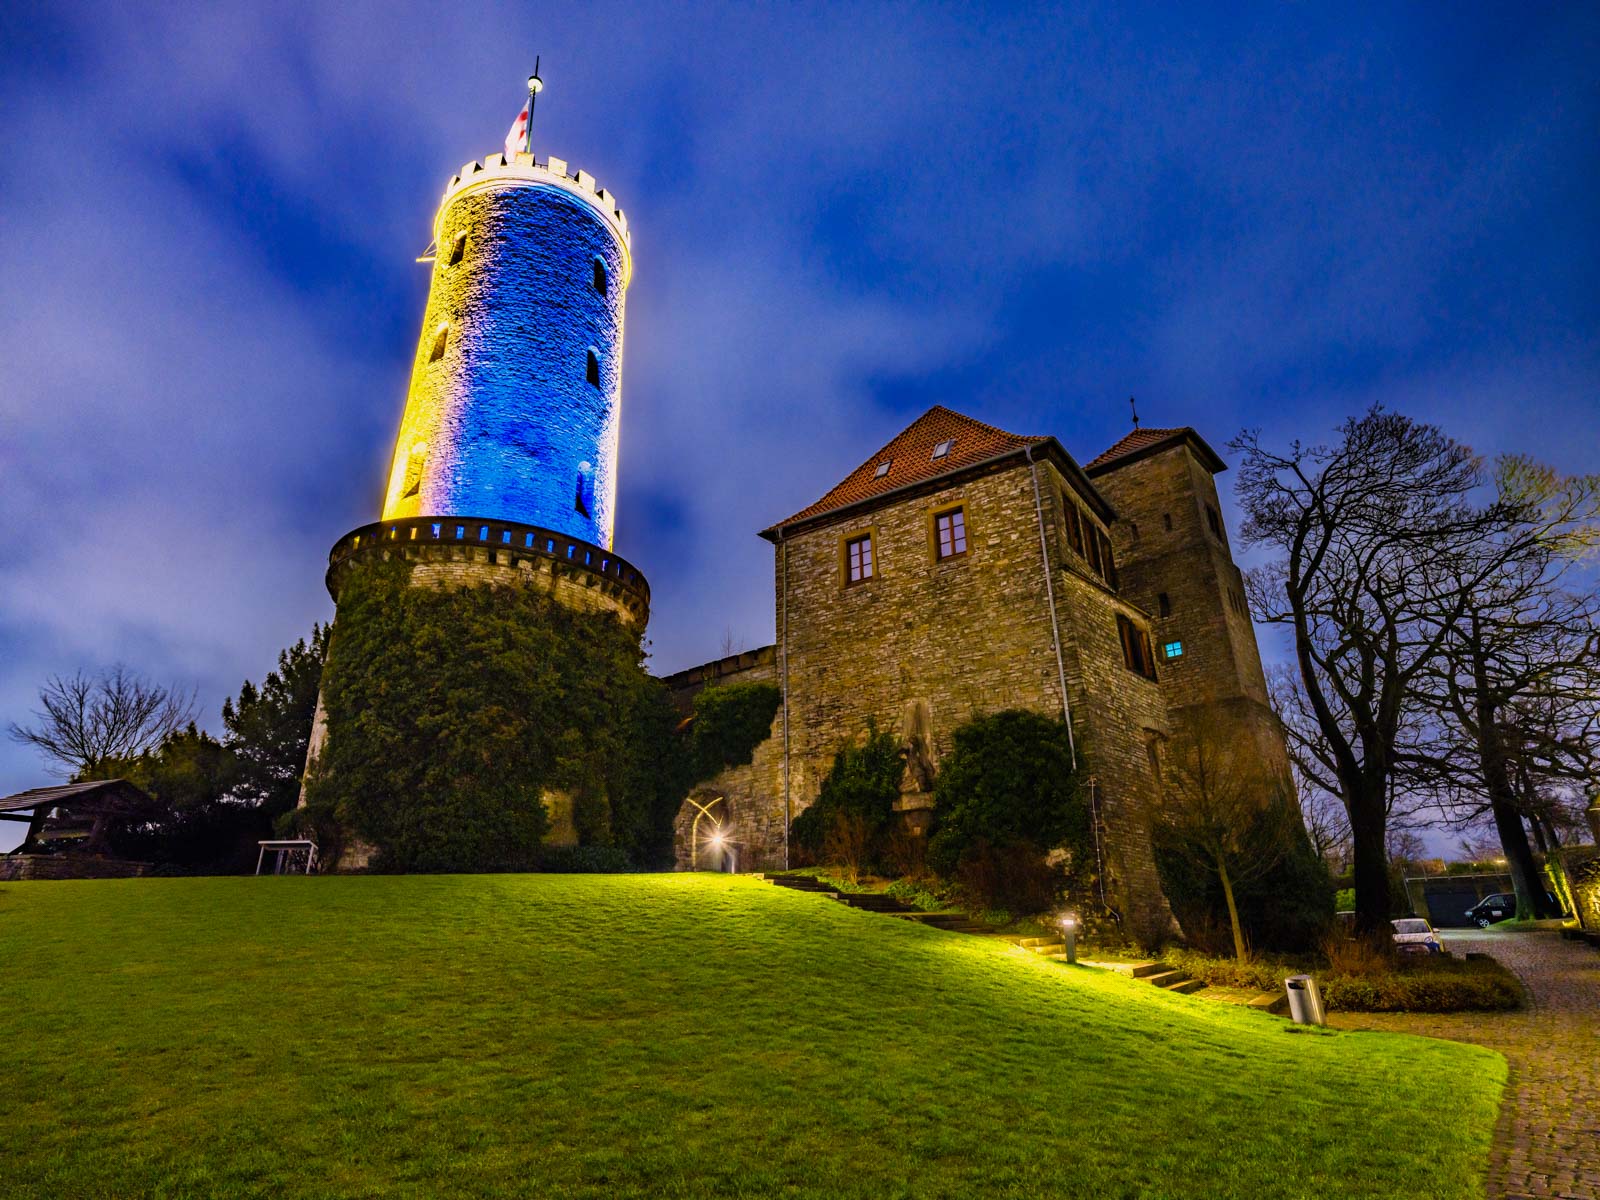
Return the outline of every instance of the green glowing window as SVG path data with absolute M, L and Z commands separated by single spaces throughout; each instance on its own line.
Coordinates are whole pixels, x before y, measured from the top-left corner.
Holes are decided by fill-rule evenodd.
M 1166 659 L 1175 659 L 1181 657 L 1183 653 L 1183 643 L 1180 641 L 1171 641 L 1163 644 L 1163 654 Z

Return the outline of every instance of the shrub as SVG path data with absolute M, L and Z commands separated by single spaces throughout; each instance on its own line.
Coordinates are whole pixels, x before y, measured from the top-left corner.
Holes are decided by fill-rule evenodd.
M 553 873 L 626 873 L 636 869 L 626 852 L 615 846 L 586 845 L 542 846 L 534 858 L 534 868 L 539 871 Z
M 1329 973 L 1318 980 L 1326 1007 L 1336 1011 L 1407 1012 L 1504 1011 L 1520 1008 L 1524 993 L 1516 976 L 1493 960 L 1441 960 L 1428 955 L 1430 961 L 1413 963 L 1401 962 L 1398 968 L 1382 974 L 1357 976 Z
M 895 879 L 886 888 L 886 894 L 920 911 L 936 911 L 950 905 L 952 899 L 936 881 L 916 881 L 908 879 Z
M 981 842 L 993 849 L 1027 845 L 1039 852 L 1060 847 L 1068 852 L 1061 873 L 1064 883 L 1088 886 L 1093 860 L 1089 810 L 1080 788 L 1080 771 L 1074 771 L 1065 724 L 1029 711 L 1008 710 L 971 721 L 954 732 L 952 750 L 943 763 L 934 787 L 935 831 L 929 846 L 929 862 L 940 874 L 954 878 L 965 855 Z
M 791 843 L 813 862 L 826 855 L 826 844 L 840 814 L 857 815 L 865 825 L 868 849 L 862 853 L 862 861 L 869 861 L 878 851 L 878 837 L 890 823 L 904 765 L 894 739 L 870 726 L 865 742 L 858 746 L 843 746 L 837 753 L 816 800 L 793 820 L 790 832 Z
M 1173 966 L 1181 969 L 1210 986 L 1248 988 L 1270 991 L 1281 989 L 1286 976 L 1304 972 L 1304 966 L 1277 959 L 1257 957 L 1242 961 L 1232 956 L 1220 957 L 1183 949 L 1171 949 L 1163 956 Z
M 1326 1007 L 1331 1011 L 1410 1012 L 1503 1011 L 1520 1007 L 1523 989 L 1514 975 L 1492 959 L 1461 960 L 1432 955 L 1392 956 L 1376 950 L 1368 943 L 1345 942 L 1345 953 L 1334 963 L 1318 970 L 1306 960 L 1260 957 L 1246 962 L 1184 950 L 1171 950 L 1164 956 L 1171 965 L 1182 969 L 1209 986 L 1254 988 L 1266 991 L 1281 991 L 1284 979 L 1292 974 L 1314 973 Z M 1351 944 L 1363 948 L 1349 953 Z
M 1383 933 L 1365 936 L 1349 936 L 1339 931 L 1330 931 L 1320 942 L 1323 957 L 1327 961 L 1329 973 L 1345 977 L 1372 977 L 1392 972 L 1396 967 L 1397 955 L 1391 938 Z
M 958 863 L 956 876 L 964 895 L 976 905 L 989 910 L 1002 910 L 1011 914 L 1031 914 L 1043 912 L 1055 906 L 1065 885 L 1065 874 L 1061 869 L 1050 865 L 1039 847 L 1030 842 L 1015 840 L 997 846 L 980 837 L 964 850 Z
M 1258 951 L 1295 954 L 1311 951 L 1330 924 L 1334 910 L 1334 894 L 1324 861 L 1315 853 L 1299 821 L 1285 821 L 1276 813 L 1262 815 L 1260 836 L 1288 837 L 1289 844 L 1282 847 L 1273 866 L 1256 876 L 1239 880 L 1233 889 L 1247 943 Z M 1158 839 L 1155 849 L 1158 869 L 1169 902 L 1189 941 L 1199 949 L 1219 953 L 1232 946 L 1222 889 L 1214 873 L 1172 843 Z

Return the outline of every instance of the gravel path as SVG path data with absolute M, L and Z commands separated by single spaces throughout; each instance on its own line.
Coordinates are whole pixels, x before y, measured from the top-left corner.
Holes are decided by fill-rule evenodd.
M 1440 931 L 1453 952 L 1485 951 L 1516 972 L 1532 994 L 1532 1004 L 1523 1011 L 1505 1014 L 1331 1014 L 1329 1023 L 1339 1028 L 1392 1030 L 1475 1043 L 1501 1051 L 1510 1063 L 1510 1076 L 1491 1151 L 1485 1191 L 1494 1200 L 1555 1197 L 1577 1200 L 1600 1200 L 1600 953 L 1581 942 L 1563 941 L 1557 932 L 1499 932 L 1491 931 Z

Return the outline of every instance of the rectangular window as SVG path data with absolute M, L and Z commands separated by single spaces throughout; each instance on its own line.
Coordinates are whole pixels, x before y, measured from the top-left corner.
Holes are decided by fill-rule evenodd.
M 861 582 L 873 577 L 874 569 L 872 539 L 870 533 L 850 540 L 846 544 L 847 582 L 852 584 Z
M 966 554 L 967 542 L 963 508 L 957 508 L 936 516 L 937 558 L 944 559 Z
M 1169 660 L 1181 657 L 1183 653 L 1183 645 L 1181 641 L 1172 641 L 1163 644 L 1163 651 L 1164 657 Z
M 1169 595 L 1163 592 L 1158 594 L 1158 615 L 1162 617 L 1167 617 L 1171 615 L 1171 605 Z
M 1206 508 L 1207 521 L 1212 532 L 1218 541 L 1226 545 L 1226 540 L 1223 531 L 1220 515 L 1215 507 L 1207 503 Z
M 1103 574 L 1103 569 L 1099 553 L 1100 547 L 1097 532 L 1091 523 L 1084 522 L 1084 552 L 1087 562 L 1096 574 Z
M 1118 588 L 1118 578 L 1112 546 L 1108 537 L 1101 533 L 1097 533 L 1097 539 L 1100 545 L 1101 569 L 1102 576 L 1107 584 L 1114 590 Z
M 1075 503 L 1063 496 L 1063 506 L 1066 530 L 1069 544 L 1074 552 L 1080 556 L 1084 556 L 1084 549 L 1082 525 L 1078 508 Z
M 1119 638 L 1126 668 L 1152 681 L 1156 679 L 1152 650 L 1147 631 L 1134 624 L 1130 619 L 1119 614 L 1116 619 Z
M 947 457 L 953 447 L 955 438 L 939 441 L 934 447 L 931 456 L 933 460 L 937 460 Z

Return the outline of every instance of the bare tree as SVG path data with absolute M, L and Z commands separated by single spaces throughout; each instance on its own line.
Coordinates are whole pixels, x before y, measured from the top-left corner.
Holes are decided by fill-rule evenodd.
M 1373 933 L 1387 928 L 1390 906 L 1385 836 L 1395 795 L 1392 776 L 1409 755 L 1418 675 L 1435 660 L 1464 599 L 1452 570 L 1498 520 L 1498 514 L 1472 502 L 1483 475 L 1479 458 L 1437 428 L 1376 407 L 1342 424 L 1336 444 L 1308 446 L 1295 441 L 1283 452 L 1266 447 L 1257 431 L 1244 431 L 1229 444 L 1243 456 L 1236 490 L 1247 518 L 1242 530 L 1246 543 L 1275 551 L 1282 557 L 1246 577 L 1252 607 L 1259 619 L 1289 627 L 1309 714 L 1320 736 L 1330 775 L 1350 819 L 1358 926 Z
M 1235 887 L 1270 872 L 1283 860 L 1291 845 L 1292 830 L 1286 797 L 1290 781 L 1274 778 L 1251 747 L 1240 743 L 1235 729 L 1206 712 L 1190 712 L 1177 722 L 1163 754 L 1163 802 L 1156 816 L 1158 833 L 1169 846 L 1186 854 L 1216 877 L 1225 898 L 1236 957 L 1242 961 L 1249 955 L 1235 896 Z
M 1436 722 L 1436 745 L 1424 763 L 1447 805 L 1463 822 L 1490 815 L 1498 834 L 1522 918 L 1558 915 L 1542 884 L 1524 820 L 1531 817 L 1540 840 L 1538 784 L 1555 779 L 1590 780 L 1600 771 L 1600 603 L 1589 586 L 1571 586 L 1581 555 L 1600 541 L 1600 477 L 1564 477 L 1520 457 L 1499 461 L 1494 477 L 1504 519 L 1491 537 L 1471 548 L 1452 574 L 1463 601 L 1440 616 L 1443 654 L 1420 677 L 1420 693 Z
M 94 675 L 80 671 L 69 677 L 51 676 L 40 690 L 40 707 L 34 714 L 37 723 L 28 727 L 12 723 L 8 729 L 14 741 L 35 747 L 51 761 L 53 771 L 68 778 L 92 778 L 114 765 L 150 752 L 193 718 L 195 699 L 193 693 L 154 684 L 120 665 Z

